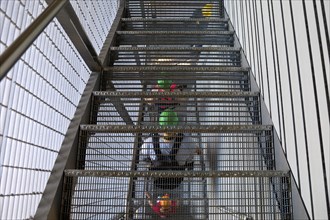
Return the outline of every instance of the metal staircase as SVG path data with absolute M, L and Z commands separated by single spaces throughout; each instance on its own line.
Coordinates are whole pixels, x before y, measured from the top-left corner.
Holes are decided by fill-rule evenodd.
M 79 149 L 76 170 L 65 170 L 62 212 L 62 219 L 156 219 L 161 218 L 152 211 L 147 202 L 145 192 L 149 192 L 155 202 L 157 196 L 167 193 L 180 202 L 175 213 L 167 217 L 174 219 L 292 219 L 291 184 L 288 170 L 276 170 L 273 137 L 273 127 L 262 123 L 260 94 L 256 91 L 251 91 L 251 72 L 231 25 L 220 1 L 208 1 L 212 5 L 211 12 L 203 16 L 205 1 L 195 0 L 184 1 L 172 0 L 126 0 L 124 15 L 116 28 L 109 55 L 109 66 L 105 67 L 102 75 L 101 90 L 93 92 L 90 124 L 82 124 L 80 128 Z M 141 147 L 152 134 L 165 132 L 176 134 L 181 133 L 193 140 L 193 144 L 199 151 L 193 157 L 193 166 L 184 170 L 150 170 L 150 164 L 141 158 Z M 173 108 L 179 116 L 179 124 L 175 126 L 162 126 L 158 124 L 159 116 L 159 105 L 168 97 L 177 104 Z M 155 186 L 153 180 L 160 177 L 184 178 L 181 184 L 174 189 L 162 189 Z M 170 79 L 178 86 L 178 90 L 161 92 L 152 90 L 159 79 Z

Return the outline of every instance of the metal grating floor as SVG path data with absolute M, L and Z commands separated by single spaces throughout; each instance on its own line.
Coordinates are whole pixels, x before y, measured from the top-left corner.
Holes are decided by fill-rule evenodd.
M 180 174 L 186 176 L 178 188 L 170 192 L 173 199 L 176 199 L 180 204 L 174 214 L 167 218 L 172 219 L 286 219 L 290 218 L 290 207 L 289 178 L 287 173 L 266 171 L 244 173 L 244 171 L 230 172 L 226 173 L 216 172 L 211 174 L 200 171 L 196 171 L 191 175 L 187 170 Z M 71 200 L 64 200 L 65 208 L 63 211 L 64 216 L 70 215 L 70 219 L 162 219 L 153 212 L 147 204 L 144 192 L 148 191 L 154 200 L 168 190 L 162 190 L 152 187 L 152 180 L 153 176 L 165 176 L 164 172 L 159 174 L 153 173 L 133 172 L 111 172 L 101 171 L 97 172 L 79 171 L 74 171 L 68 170 L 66 173 L 65 191 L 64 192 Z M 134 191 L 132 191 L 129 182 L 132 181 L 134 186 Z M 135 197 L 130 200 L 130 193 Z M 168 176 L 172 176 L 175 174 L 169 173 Z
M 159 117 L 159 112 L 166 108 L 174 108 L 180 120 L 180 125 L 232 125 L 255 124 L 260 124 L 260 115 L 259 94 L 250 92 L 192 92 L 189 88 L 184 88 L 176 92 L 94 92 L 94 99 L 93 112 L 98 112 L 91 117 L 94 124 L 120 124 L 124 125 L 125 123 L 120 114 L 117 113 L 115 106 L 122 104 L 124 108 L 122 111 L 126 110 L 134 124 L 147 125 L 157 125 Z M 170 96 L 174 98 L 170 100 L 165 99 Z M 141 118 L 138 117 L 141 111 Z

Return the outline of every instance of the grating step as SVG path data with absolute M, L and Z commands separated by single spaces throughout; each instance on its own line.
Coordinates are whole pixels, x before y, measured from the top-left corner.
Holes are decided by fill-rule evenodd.
M 101 219 L 160 219 L 160 217 L 153 214 L 146 199 L 145 192 L 148 192 L 153 203 L 165 192 L 170 194 L 171 199 L 179 201 L 179 205 L 175 213 L 171 217 L 175 219 L 214 219 L 291 219 L 290 213 L 292 196 L 289 190 L 291 185 L 288 171 L 251 171 L 247 172 L 241 171 L 229 172 L 204 172 L 188 171 L 171 173 L 167 172 L 107 171 L 89 170 L 91 171 L 75 170 L 66 170 L 64 180 L 63 201 L 64 207 L 62 215 L 63 219 L 84 219 L 88 218 Z M 182 175 L 185 177 L 180 187 L 174 190 L 164 191 L 150 187 L 154 177 L 165 176 L 169 177 Z M 212 188 L 212 181 L 219 182 L 218 186 Z M 132 185 L 134 185 L 134 190 L 130 190 Z M 207 187 L 207 191 L 203 187 Z
M 87 177 L 175 177 L 179 176 L 188 177 L 194 177 L 205 178 L 209 177 L 213 178 L 218 177 L 290 177 L 290 171 L 286 170 L 264 170 L 242 171 L 122 171 L 100 170 L 84 170 L 72 169 L 68 169 L 64 172 L 66 176 Z
M 79 169 L 94 170 L 104 170 L 127 171 L 134 169 L 143 170 L 147 169 L 151 165 L 144 160 L 150 157 L 154 161 L 153 140 L 153 134 L 158 133 L 160 137 L 158 142 L 161 144 L 173 144 L 174 138 L 168 143 L 163 138 L 163 133 L 166 133 L 176 138 L 180 135 L 183 137 L 181 145 L 177 154 L 176 159 L 180 165 L 184 165 L 186 161 L 194 165 L 189 167 L 195 171 L 237 171 L 274 170 L 274 151 L 272 141 L 273 137 L 272 126 L 258 125 L 244 125 L 236 126 L 232 125 L 212 126 L 205 126 L 201 125 L 197 126 L 166 126 L 154 125 L 150 126 L 130 125 L 89 125 L 80 125 L 80 134 L 79 138 L 80 146 L 77 160 Z
M 152 65 L 189 65 L 193 66 L 202 65 L 230 66 L 237 66 L 237 67 L 241 65 L 241 51 L 235 47 L 235 49 L 229 48 L 213 49 L 209 47 L 205 50 L 204 47 L 181 47 L 177 48 L 151 47 L 144 47 L 149 49 L 143 49 L 140 47 L 136 47 L 121 49 L 124 47 L 111 47 L 111 58 L 115 61 L 113 65 L 115 66 L 134 65 L 145 65 L 143 66 Z
M 191 46 L 195 45 L 199 47 L 203 45 L 213 45 L 234 46 L 234 42 L 233 31 L 117 31 L 118 39 L 121 45 L 184 45 Z
M 184 165 L 186 161 L 190 162 L 194 162 L 192 169 L 195 171 L 201 170 L 213 172 L 214 171 L 228 171 L 274 170 L 274 153 L 272 141 L 273 134 L 271 126 L 246 126 L 224 126 L 177 126 L 173 127 L 154 125 L 150 126 L 110 125 L 90 125 L 81 125 L 80 138 L 80 147 L 77 160 L 79 165 L 78 169 L 128 171 L 132 170 L 133 164 L 138 164 L 139 170 L 143 170 L 149 167 L 149 163 L 144 161 L 149 155 L 154 161 L 153 141 L 152 134 L 158 133 L 160 137 L 160 144 L 165 144 L 162 133 L 166 133 L 176 137 L 180 134 L 184 136 L 176 158 L 180 165 Z M 169 144 L 175 140 L 172 139 Z
M 176 72 L 169 74 L 157 74 L 152 72 L 144 73 L 135 72 L 134 74 L 130 73 L 117 72 L 103 75 L 102 88 L 103 91 L 115 90 L 112 88 L 114 88 L 118 91 L 148 91 L 152 88 L 157 84 L 157 80 L 167 78 L 172 80 L 175 84 L 179 85 L 183 85 L 192 91 L 249 91 L 250 89 L 248 73 L 206 73 L 201 74 L 197 73 L 190 73 L 192 74 Z
M 127 3 L 127 7 L 130 13 L 129 14 L 130 17 L 155 17 L 178 18 L 202 17 L 201 9 L 204 7 L 207 2 L 198 0 L 186 0 L 184 1 L 180 0 L 166 1 L 162 0 L 144 1 L 129 0 Z M 213 1 L 212 3 L 213 7 L 210 14 L 208 14 L 207 18 L 216 18 L 223 17 L 223 5 L 221 2 Z
M 98 124 L 125 124 L 124 118 L 118 112 L 117 106 L 124 106 L 124 108 L 119 110 L 128 112 L 124 115 L 129 115 L 133 124 L 146 125 L 158 124 L 159 116 L 159 112 L 168 109 L 173 110 L 178 116 L 180 124 L 189 124 L 212 125 L 231 124 L 235 125 L 248 124 L 260 124 L 260 116 L 259 93 L 255 92 L 242 92 L 238 91 L 224 92 L 196 92 L 182 90 L 184 91 L 170 92 L 125 92 L 99 91 L 93 93 L 93 103 L 91 123 Z M 136 117 L 141 113 L 142 117 Z
M 110 47 L 110 50 L 113 51 L 196 51 L 215 52 L 239 52 L 241 51 L 240 47 L 186 47 L 180 46 L 170 47 L 172 46 L 167 47 L 155 46 L 142 47 L 126 46 L 122 46 L 120 47 Z
M 228 22 L 229 20 L 230 19 L 222 18 L 147 18 L 135 17 L 133 18 L 122 18 L 121 21 L 128 22 L 151 22 L 149 21 L 156 22 L 194 22 L 198 21 L 213 22 Z
M 202 92 L 188 91 L 174 92 L 176 91 L 170 92 L 134 92 L 106 91 L 94 91 L 93 94 L 94 96 L 103 97 L 117 97 L 126 98 L 130 97 L 135 98 L 142 98 L 163 97 L 171 96 L 174 97 L 180 97 L 201 98 L 235 98 L 237 97 L 242 98 L 253 97 L 257 97 L 259 96 L 259 92 L 252 92 L 236 91 L 216 92 L 213 91 L 209 92 Z
M 122 46 L 118 47 L 110 47 L 110 51 L 115 52 L 121 52 L 119 51 L 126 52 L 151 52 L 155 51 L 156 52 L 160 51 L 165 52 L 171 52 L 169 51 L 176 52 L 196 52 L 194 51 L 203 52 L 239 52 L 242 50 L 238 47 L 195 47 L 175 46 L 170 46 L 166 47 L 160 46 L 137 47 L 133 46 Z
M 161 69 L 157 67 L 151 67 L 155 71 L 139 71 L 133 67 L 128 69 L 130 71 L 122 71 L 126 69 L 120 68 L 112 69 L 106 67 L 104 76 L 103 74 L 103 79 L 105 82 L 113 80 L 125 80 L 125 82 L 139 80 L 140 85 L 142 80 L 144 84 L 144 82 L 150 80 L 154 82 L 159 79 L 168 79 L 175 80 L 176 83 L 181 84 L 187 84 L 191 83 L 190 80 L 199 80 L 204 82 L 204 85 L 210 85 L 212 89 L 217 89 L 216 86 L 211 86 L 211 82 L 228 81 L 228 86 L 232 80 L 233 87 L 227 87 L 228 91 L 229 90 L 239 84 L 243 81 L 248 81 L 248 72 L 210 72 L 196 71 L 196 68 L 192 69 L 192 68 L 187 69 L 185 72 L 175 71 L 172 68 L 170 72 L 167 67 L 165 70 L 163 67 Z M 179 68 L 185 68 L 185 65 Z M 224 67 L 220 67 L 220 69 L 224 69 Z M 148 70 L 152 70 L 149 67 Z M 197 82 L 193 82 L 194 84 Z M 219 89 L 221 89 L 220 85 Z
M 190 31 L 198 30 L 219 31 L 228 31 L 228 19 L 219 19 L 197 18 L 129 18 L 127 19 L 121 19 L 123 26 L 123 30 L 137 31 L 139 30 L 158 31 L 164 30 L 171 31 L 183 31 L 181 30 Z
M 175 36 L 183 35 L 187 35 L 191 36 L 198 35 L 203 35 L 203 37 L 207 37 L 209 35 L 229 35 L 231 36 L 236 32 L 232 31 L 117 31 L 116 33 L 119 35 L 152 35 L 154 38 L 156 34 L 157 35 L 161 35 L 167 38 L 168 37 L 170 37 L 170 35 L 177 35 Z
M 175 133 L 183 131 L 189 133 L 222 133 L 241 132 L 252 133 L 264 131 L 272 131 L 272 125 L 195 125 L 173 126 L 151 126 L 129 125 L 93 125 L 91 124 L 87 125 L 82 124 L 79 128 L 83 131 L 87 131 L 95 133 L 98 132 L 141 132 L 152 133 L 156 132 L 160 133 L 165 132 L 173 132 Z
M 180 66 L 114 66 L 104 67 L 104 72 L 157 72 L 171 72 L 175 71 L 180 72 L 190 72 L 188 73 L 196 72 L 200 72 L 200 74 L 203 74 L 203 72 L 227 72 L 231 73 L 238 72 L 247 72 L 251 69 L 248 67 L 238 67 L 216 66 L 189 66 L 184 65 Z
M 171 79 L 175 83 L 179 85 L 184 85 L 192 91 L 250 91 L 249 76 L 248 72 L 203 72 L 202 74 L 198 72 L 181 72 L 175 71 L 167 72 L 163 71 L 141 72 L 135 71 L 137 72 L 108 72 L 103 75 L 102 86 L 102 90 L 106 91 L 115 89 L 118 91 L 146 91 L 150 88 L 152 88 L 156 85 L 158 80 L 163 79 Z

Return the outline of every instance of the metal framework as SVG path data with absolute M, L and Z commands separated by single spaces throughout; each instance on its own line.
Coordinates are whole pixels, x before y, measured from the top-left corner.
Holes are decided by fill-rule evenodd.
M 126 1 L 126 8 L 117 28 L 113 28 L 107 58 L 109 63 L 104 68 L 100 90 L 93 92 L 90 123 L 80 125 L 79 146 L 76 170 L 67 170 L 65 174 L 62 215 L 62 219 L 156 219 L 161 217 L 153 212 L 149 205 L 156 202 L 158 196 L 169 193 L 172 200 L 178 202 L 177 210 L 171 217 L 178 219 L 292 219 L 291 185 L 290 172 L 286 170 L 276 171 L 275 155 L 273 141 L 273 127 L 269 125 L 262 125 L 259 92 L 251 92 L 249 67 L 242 61 L 242 53 L 224 15 L 221 1 L 209 1 L 212 6 L 211 18 L 199 17 L 203 4 L 199 1 L 131 1 Z M 165 169 L 155 170 L 153 161 L 156 154 L 154 137 L 158 137 L 159 145 L 173 144 L 172 149 L 180 141 L 177 153 L 173 155 L 180 167 L 172 165 Z M 174 126 L 159 125 L 160 116 L 167 108 L 176 113 L 179 123 Z M 171 80 L 176 89 L 161 90 L 155 86 L 159 80 Z M 170 142 L 166 142 L 165 133 L 172 138 Z
M 0 18 L 4 23 L 0 43 L 4 53 L 1 54 L 0 89 L 5 95 L 1 101 L 3 146 L 0 160 L 1 188 L 0 204 L 4 204 L 0 212 L 1 217 L 8 219 L 42 219 L 50 213 L 58 213 L 64 219 L 153 219 L 164 217 L 149 204 L 155 204 L 159 196 L 169 193 L 177 208 L 167 217 L 178 219 L 303 219 L 329 216 L 330 211 L 325 150 L 328 115 L 324 116 L 321 111 L 329 109 L 326 60 L 329 56 L 322 51 L 330 48 L 324 1 L 304 1 L 300 4 L 294 4 L 290 1 L 248 1 L 239 3 L 225 0 L 124 0 L 95 2 L 59 0 L 45 0 L 34 3 L 18 0 L 1 2 Z M 322 168 L 320 190 L 326 192 L 318 200 L 320 207 L 315 201 L 315 186 L 318 180 L 312 178 L 312 166 L 319 163 Z M 175 112 L 175 125 L 162 125 L 162 113 L 168 110 Z M 65 167 L 61 214 L 57 202 L 53 208 L 52 203 L 62 189 L 59 185 Z M 286 105 L 291 105 L 290 111 L 293 121 L 293 137 L 288 137 L 288 131 Z M 306 128 L 315 117 L 318 140 L 309 138 L 310 133 Z M 302 66 L 299 45 L 309 51 L 309 62 Z M 303 12 L 299 15 L 304 18 L 305 26 L 295 26 L 295 10 Z M 287 64 L 288 85 L 284 83 L 282 64 Z M 314 85 L 303 91 L 304 81 L 310 78 Z M 282 93 L 285 86 L 289 86 L 290 98 L 285 98 Z M 319 145 L 319 152 L 310 154 L 310 145 Z M 161 81 L 171 80 L 170 88 L 161 88 Z M 305 109 L 304 100 L 314 101 L 315 106 Z M 295 52 L 295 64 L 291 64 L 288 51 Z M 298 136 L 303 136 L 303 146 L 297 149 Z M 300 96 L 300 108 L 295 108 L 294 98 Z M 285 58 L 279 57 L 281 45 L 285 47 Z M 315 110 L 315 116 L 304 117 L 310 109 Z M 158 167 L 159 162 L 167 162 L 167 167 Z M 228 7 L 231 19 L 224 9 L 224 3 Z M 287 160 L 295 167 L 292 174 Z M 272 117 L 279 132 L 274 131 Z M 319 162 L 314 162 L 311 156 L 320 158 Z M 296 71 L 298 82 L 292 81 Z M 272 89 L 276 95 L 273 106 Z M 108 18 L 117 12 L 115 20 Z M 306 78 L 304 67 L 310 70 Z M 296 36 L 304 30 L 304 37 Z M 312 59 L 319 52 L 320 59 Z M 306 99 L 304 94 L 314 94 Z M 38 184 L 30 184 L 37 178 Z M 323 71 L 323 76 L 314 74 Z M 277 33 L 279 27 L 284 33 Z M 282 18 L 282 26 L 277 26 Z M 39 203 L 37 211 L 33 211 Z

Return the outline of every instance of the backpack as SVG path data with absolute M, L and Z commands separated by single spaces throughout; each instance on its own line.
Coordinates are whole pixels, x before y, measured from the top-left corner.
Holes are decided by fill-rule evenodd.
M 154 134 L 152 138 L 153 138 L 153 143 L 154 149 L 157 159 L 152 164 L 150 170 L 185 170 L 185 167 L 179 165 L 175 158 L 180 147 L 181 143 L 183 139 L 183 134 L 179 133 L 177 137 L 175 139 L 174 144 L 171 151 L 169 155 L 164 155 L 161 153 L 159 141 L 159 136 L 158 134 Z M 155 178 L 154 181 L 154 186 L 164 189 L 172 189 L 176 188 L 180 185 L 184 178 L 182 177 L 163 177 L 165 178 L 159 177 L 161 178 Z

